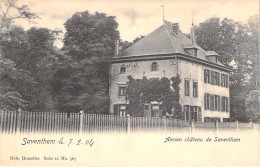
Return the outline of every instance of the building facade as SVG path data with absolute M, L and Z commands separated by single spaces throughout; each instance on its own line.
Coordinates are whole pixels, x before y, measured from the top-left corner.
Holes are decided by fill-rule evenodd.
M 229 77 L 231 70 L 218 61 L 218 54 L 213 51 L 206 51 L 204 50 L 196 44 L 194 31 L 192 29 L 191 38 L 189 38 L 180 31 L 177 23 L 171 23 L 164 20 L 164 24 L 157 29 L 140 40 L 122 52 L 116 54 L 116 56 L 111 59 L 110 72 L 110 113 L 125 117 L 127 113 L 127 106 L 128 102 L 125 97 L 128 78 L 129 74 L 135 79 L 141 79 L 145 77 L 149 79 L 154 78 L 159 79 L 163 77 L 170 78 L 179 75 L 181 80 L 180 87 L 180 102 L 185 120 L 206 121 L 227 121 L 230 117 Z M 163 117 L 159 103 L 161 102 L 153 101 L 143 107 L 147 116 L 156 117 Z

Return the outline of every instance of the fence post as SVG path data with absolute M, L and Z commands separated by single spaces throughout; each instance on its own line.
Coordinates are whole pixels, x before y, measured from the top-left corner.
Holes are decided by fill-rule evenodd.
M 83 120 L 84 114 L 84 110 L 80 111 L 80 127 L 79 134 L 83 134 Z
M 164 130 L 165 134 L 167 130 L 166 127 L 167 129 L 166 124 L 167 126 L 166 122 L 166 118 L 167 117 L 163 116 L 164 124 Z
M 131 125 L 130 122 L 131 124 L 130 120 L 130 116 L 131 115 L 127 114 L 127 134 L 130 134 L 130 127 Z
M 218 133 L 218 118 L 215 122 L 215 132 Z
M 236 124 L 237 131 L 239 131 L 239 123 L 237 119 Z
M 17 112 L 18 112 L 17 123 L 16 131 L 18 134 L 19 135 L 20 135 L 21 129 L 21 112 L 22 112 L 20 108 L 19 108 Z
M 195 130 L 195 122 L 193 118 L 191 121 L 191 132 L 194 132 Z
M 252 130 L 255 130 L 255 122 L 252 122 Z

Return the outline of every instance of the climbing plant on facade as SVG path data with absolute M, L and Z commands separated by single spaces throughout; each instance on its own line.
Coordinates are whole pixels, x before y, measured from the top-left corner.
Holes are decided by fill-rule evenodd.
M 139 116 L 144 116 L 144 105 L 145 103 L 149 103 L 153 101 L 157 101 L 161 104 L 161 108 L 163 111 L 163 115 L 166 115 L 166 111 L 169 114 L 174 114 L 172 115 L 176 118 L 182 118 L 181 106 L 179 103 L 179 87 L 180 81 L 179 76 L 173 77 L 170 79 L 166 78 L 156 79 L 148 79 L 145 77 L 142 79 L 135 79 L 131 76 L 128 76 L 128 82 L 126 90 L 126 99 L 129 103 L 128 107 L 128 111 L 130 115 Z

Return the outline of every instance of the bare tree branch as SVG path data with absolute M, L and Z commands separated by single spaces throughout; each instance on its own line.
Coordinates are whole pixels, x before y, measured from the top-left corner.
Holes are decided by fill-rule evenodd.
M 0 5 L 0 9 L 3 14 L 5 14 L 1 7 Z

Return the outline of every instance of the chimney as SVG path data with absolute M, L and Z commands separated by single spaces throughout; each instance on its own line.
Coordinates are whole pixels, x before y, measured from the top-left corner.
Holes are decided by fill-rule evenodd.
M 172 25 L 172 29 L 175 34 L 177 35 L 179 30 L 179 23 L 173 23 Z
M 117 56 L 119 52 L 119 40 L 116 40 L 115 43 L 115 56 Z

